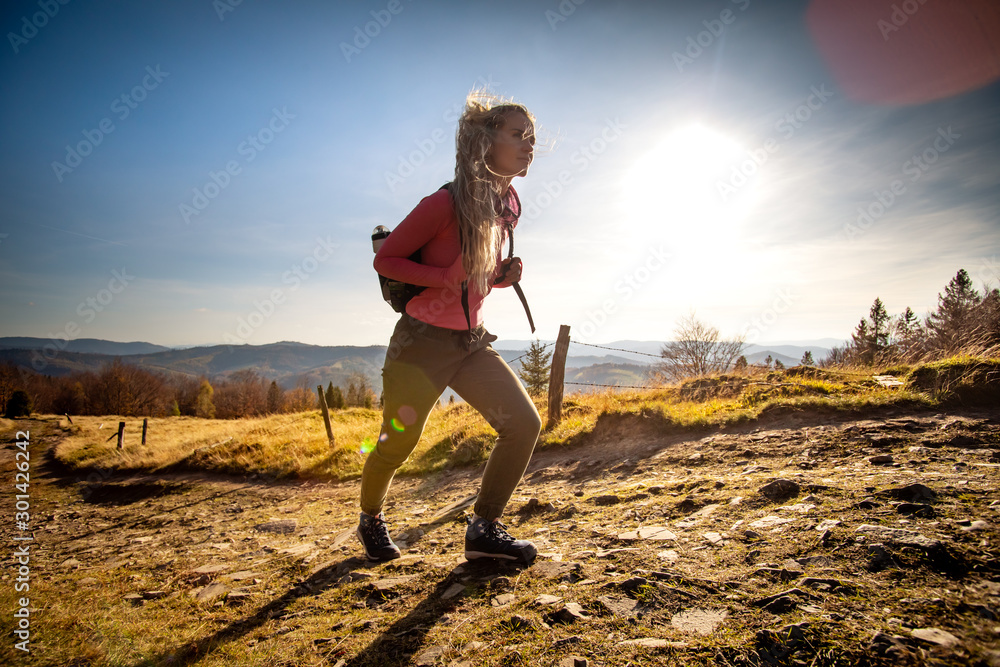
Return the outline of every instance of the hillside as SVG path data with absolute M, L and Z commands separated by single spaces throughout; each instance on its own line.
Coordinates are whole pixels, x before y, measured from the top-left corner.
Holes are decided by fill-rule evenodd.
M 564 426 L 546 435 L 504 517 L 513 534 L 534 540 L 541 555 L 530 567 L 462 559 L 463 514 L 474 500 L 482 454 L 465 457 L 481 434 L 462 406 L 436 411 L 413 467 L 397 478 L 387 510 L 404 557 L 383 565 L 365 562 L 355 538 L 357 478 L 308 473 L 309 458 L 289 451 L 307 437 L 337 467 L 362 463 L 355 439 L 377 424 L 377 412 L 355 411 L 336 427 L 344 458 L 330 451 L 315 415 L 281 415 L 266 420 L 210 421 L 178 442 L 184 464 L 141 475 L 122 467 L 152 454 L 169 423 L 188 430 L 201 420 L 154 420 L 150 447 L 139 446 L 133 429 L 124 452 L 117 454 L 95 418 L 25 420 L 0 426 L 30 432 L 33 524 L 45 544 L 31 554 L 31 654 L 15 656 L 11 641 L 0 646 L 0 658 L 23 665 L 204 665 L 378 667 L 446 665 L 450 667 L 716 665 L 994 665 L 1000 655 L 997 525 L 1000 508 L 1000 413 L 994 400 L 978 408 L 960 406 L 997 388 L 985 363 L 984 385 L 964 383 L 943 365 L 913 373 L 913 389 L 931 389 L 941 381 L 964 390 L 934 399 L 848 378 L 846 401 L 805 397 L 773 400 L 789 384 L 808 384 L 794 375 L 772 383 L 770 404 L 746 419 L 682 422 L 665 411 L 672 399 L 662 394 L 569 398 Z M 277 480 L 278 467 L 259 466 L 273 444 L 276 452 L 299 458 L 303 478 Z M 15 449 L 0 451 L 0 471 L 12 477 Z M 17 610 L 12 586 L 0 587 L 0 605 Z M 16 526 L 5 523 L 0 538 L 12 544 Z M 725 394 L 723 383 L 690 385 Z M 6 615 L 0 629 L 10 637 L 13 619 Z M 237 475 L 219 475 L 228 459 Z

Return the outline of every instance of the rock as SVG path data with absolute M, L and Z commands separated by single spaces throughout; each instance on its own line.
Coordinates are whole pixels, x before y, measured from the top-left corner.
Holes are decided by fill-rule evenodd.
M 441 598 L 443 600 L 448 600 L 456 597 L 461 594 L 465 591 L 465 584 L 456 583 L 451 585 L 451 586 L 442 593 Z
M 825 592 L 847 595 L 853 595 L 857 592 L 856 588 L 853 584 L 830 578 L 805 577 L 799 583 L 799 585 Z
M 816 531 L 822 532 L 828 530 L 841 524 L 840 520 L 829 519 L 825 519 L 818 524 L 815 528 Z
M 491 605 L 494 607 L 498 607 L 505 606 L 511 604 L 516 601 L 516 595 L 507 593 L 495 596 L 491 600 Z
M 610 596 L 599 596 L 598 601 L 607 612 L 617 617 L 623 618 L 627 618 L 635 615 L 638 605 L 638 601 L 630 598 L 622 598 Z
M 610 506 L 621 502 L 621 498 L 619 496 L 612 494 L 608 494 L 604 495 L 601 495 L 591 498 L 592 502 L 599 506 Z
M 589 662 L 587 658 L 578 656 L 569 656 L 561 659 L 559 663 L 557 663 L 557 667 L 589 667 Z
M 570 624 L 580 620 L 588 620 L 592 617 L 583 614 L 583 607 L 579 604 L 574 602 L 570 602 L 545 617 L 552 623 Z
M 684 528 L 692 527 L 703 519 L 709 516 L 721 506 L 720 504 L 709 504 L 687 517 L 674 523 L 679 527 Z
M 671 625 L 681 632 L 704 635 L 711 635 L 727 616 L 727 612 L 723 610 L 718 610 L 694 608 L 680 611 L 671 618 Z
M 975 532 L 985 530 L 989 528 L 989 524 L 985 521 L 979 520 L 970 522 L 968 525 L 961 526 L 960 529 L 966 532 Z
M 911 636 L 917 639 L 940 646 L 951 648 L 957 646 L 960 642 L 958 638 L 949 632 L 936 628 L 919 628 L 911 631 Z
M 74 558 L 70 558 L 65 560 L 60 563 L 60 567 L 66 569 L 78 569 L 82 567 L 82 563 L 78 560 Z
M 869 510 L 877 508 L 882 505 L 872 499 L 867 498 L 860 501 L 853 506 L 856 509 Z
M 888 454 L 882 454 L 880 455 L 872 456 L 868 458 L 868 462 L 873 465 L 891 465 L 894 461 L 892 456 Z
M 648 637 L 621 641 L 616 644 L 618 646 L 637 646 L 645 648 L 685 648 L 689 645 L 685 642 L 675 642 L 657 638 Z
M 866 652 L 879 657 L 898 660 L 910 654 L 909 649 L 904 642 L 904 637 L 892 636 L 878 631 L 873 638 Z
M 637 531 L 632 531 L 619 534 L 618 539 L 625 541 L 643 540 L 656 541 L 660 541 L 677 540 L 677 536 L 664 526 L 649 526 L 641 528 Z
M 787 479 L 779 478 L 761 487 L 758 492 L 773 501 L 783 500 L 798 495 L 800 491 L 800 487 L 797 483 Z
M 883 544 L 879 543 L 875 543 L 866 545 L 866 552 L 870 558 L 868 565 L 868 569 L 872 571 L 879 571 L 892 566 L 896 566 L 896 563 L 891 554 L 885 548 Z
M 616 584 L 608 584 L 608 586 L 615 586 L 630 596 L 633 597 L 637 596 L 643 587 L 650 586 L 650 582 L 645 577 L 633 577 Z
M 856 528 L 855 532 L 864 534 L 891 544 L 928 549 L 938 549 L 941 545 L 940 541 L 926 537 L 916 532 L 903 529 L 897 529 L 874 525 L 864 524 Z
M 408 583 L 417 577 L 417 575 L 407 575 L 405 576 L 387 578 L 371 581 L 367 584 L 367 588 L 372 595 L 384 599 L 395 597 L 400 594 L 397 589 Z
M 753 606 L 763 608 L 769 612 L 777 614 L 784 613 L 793 609 L 797 606 L 797 601 L 790 596 L 795 595 L 806 597 L 809 596 L 798 588 L 794 588 L 776 594 L 755 600 L 750 603 Z
M 887 490 L 880 492 L 880 495 L 885 495 L 900 500 L 912 502 L 919 502 L 934 501 L 938 494 L 933 490 L 926 486 L 918 483 L 914 483 L 906 486 Z
M 530 514 L 544 512 L 551 512 L 556 510 L 556 508 L 551 502 L 543 504 L 538 498 L 531 498 L 518 512 L 522 514 Z
M 427 667 L 435 664 L 448 650 L 447 646 L 440 645 L 429 647 L 420 652 L 414 659 L 414 665 L 421 667 Z
M 544 606 L 549 606 L 559 602 L 563 599 L 557 596 L 546 594 L 542 594 L 535 598 L 534 603 Z
M 140 605 L 144 600 L 143 595 L 136 593 L 131 593 L 124 596 L 123 595 L 123 599 L 131 604 L 136 605 Z
M 923 518 L 933 518 L 935 515 L 934 509 L 931 505 L 922 503 L 915 503 L 903 502 L 895 506 L 896 513 L 908 516 L 915 516 Z
M 204 587 L 193 593 L 196 600 L 201 603 L 207 603 L 212 602 L 228 593 L 230 589 L 226 586 L 218 582 L 214 582 Z
M 672 549 L 667 550 L 663 551 L 657 553 L 657 557 L 663 560 L 670 562 L 676 562 L 679 558 L 678 553 Z
M 203 565 L 191 571 L 192 573 L 202 575 L 209 575 L 221 573 L 229 569 L 229 566 L 225 564 L 214 564 L 210 565 Z
M 272 520 L 253 526 L 253 530 L 264 532 L 279 534 L 291 534 L 295 532 L 297 528 L 297 521 L 294 519 L 272 519 Z
M 771 600 L 766 604 L 762 605 L 763 609 L 773 614 L 778 615 L 789 612 L 795 609 L 798 605 L 797 601 L 787 595 L 781 595 Z
M 703 533 L 702 537 L 707 541 L 714 546 L 721 546 L 724 544 L 724 540 L 722 536 L 718 533 L 714 532 Z
M 243 589 L 232 589 L 227 595 L 225 599 L 226 604 L 230 606 L 237 606 L 248 602 L 252 597 L 251 592 Z
M 752 528 L 759 529 L 772 528 L 784 524 L 793 522 L 795 520 L 771 515 L 762 518 L 750 523 L 749 526 Z

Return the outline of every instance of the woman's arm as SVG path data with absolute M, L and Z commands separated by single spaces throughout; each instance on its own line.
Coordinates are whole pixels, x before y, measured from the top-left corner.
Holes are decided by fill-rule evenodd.
M 385 240 L 375 257 L 374 266 L 377 272 L 391 279 L 411 284 L 429 287 L 447 287 L 459 284 L 465 279 L 465 275 L 450 196 L 447 191 L 441 190 L 423 199 Z M 440 264 L 440 256 L 451 258 L 447 266 L 435 266 L 430 264 L 425 250 L 420 263 L 408 259 L 417 251 L 426 247 L 433 240 L 439 245 L 435 250 Z M 449 239 L 449 227 L 454 230 L 454 240 Z

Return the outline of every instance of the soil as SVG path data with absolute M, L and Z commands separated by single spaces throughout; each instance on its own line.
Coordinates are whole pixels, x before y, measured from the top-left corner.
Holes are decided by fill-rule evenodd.
M 0 529 L 8 553 L 29 544 L 30 593 L 17 592 L 18 569 L 5 568 L 0 587 L 3 603 L 1 661 L 35 665 L 514 665 L 798 665 L 883 664 L 1000 665 L 1000 562 L 997 546 L 1000 505 L 1000 408 L 931 413 L 890 411 L 853 417 L 787 411 L 739 428 L 677 434 L 639 416 L 604 419 L 583 443 L 537 452 L 503 519 L 513 535 L 533 540 L 541 554 L 530 567 L 491 561 L 466 562 L 463 555 L 464 514 L 475 495 L 481 468 L 451 469 L 425 479 L 397 478 L 386 510 L 404 557 L 382 565 L 367 562 L 354 535 L 358 482 L 274 481 L 190 474 L 128 476 L 112 470 L 68 471 L 50 458 L 60 433 L 52 420 L 19 420 L 15 428 L 30 432 L 30 527 L 15 524 L 16 437 L 0 453 L 7 520 Z M 29 652 L 16 648 L 17 611 L 28 595 Z

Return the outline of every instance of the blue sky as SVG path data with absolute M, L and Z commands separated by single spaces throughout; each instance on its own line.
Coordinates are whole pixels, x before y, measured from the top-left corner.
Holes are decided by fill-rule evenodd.
M 4 89 L 0 238 L 0 335 L 138 340 L 175 345 L 292 340 L 323 345 L 385 344 L 397 315 L 379 298 L 369 235 L 376 224 L 393 225 L 453 174 L 455 118 L 467 92 L 484 84 L 527 105 L 538 118 L 539 147 L 529 177 L 514 181 L 526 209 L 515 242 L 526 267 L 523 282 L 541 338 L 554 338 L 560 324 L 570 324 L 575 339 L 596 344 L 622 339 L 665 340 L 686 313 L 751 342 L 845 338 L 878 295 L 891 313 L 930 311 L 947 281 L 963 267 L 980 283 L 1000 281 L 1000 98 L 996 54 L 955 65 L 934 35 L 943 19 L 925 4 L 888 32 L 869 15 L 822 21 L 876 39 L 873 59 L 852 70 L 809 29 L 808 2 L 480 2 L 387 1 L 346 3 L 209 0 L 139 2 L 5 2 L 0 80 Z M 857 84 L 902 56 L 952 64 L 935 82 L 889 77 L 865 98 Z M 501 289 L 487 301 L 487 326 L 502 338 L 530 337 L 514 292 Z M 987 73 L 961 90 L 900 104 L 889 91 L 934 88 L 974 71 Z M 879 20 L 892 21 L 890 1 Z

